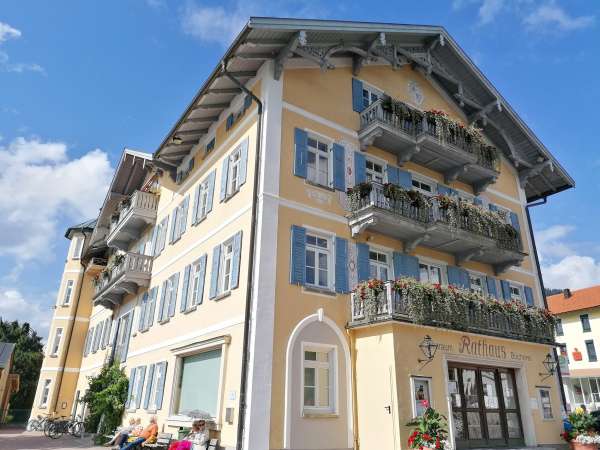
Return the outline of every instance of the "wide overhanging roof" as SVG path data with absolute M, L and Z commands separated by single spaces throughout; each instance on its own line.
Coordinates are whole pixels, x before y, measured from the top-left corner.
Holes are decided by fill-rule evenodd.
M 182 116 L 168 134 L 154 154 L 154 158 L 168 166 L 175 168 L 207 132 L 210 126 L 242 91 L 224 71 L 243 84 L 253 78 L 266 60 L 275 59 L 275 77 L 279 76 L 284 64 L 291 59 L 304 59 L 325 70 L 334 69 L 337 58 L 352 58 L 354 72 L 358 74 L 362 66 L 374 62 L 384 62 L 396 67 L 410 65 L 443 88 L 463 111 L 471 123 L 476 123 L 493 142 L 517 168 L 529 202 L 575 186 L 574 181 L 443 27 L 433 26 L 318 20 L 268 18 L 253 17 L 248 22 L 194 98 Z

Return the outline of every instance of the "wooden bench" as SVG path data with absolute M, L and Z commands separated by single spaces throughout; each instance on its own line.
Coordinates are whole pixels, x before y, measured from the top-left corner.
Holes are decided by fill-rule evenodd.
M 168 449 L 172 439 L 172 433 L 158 433 L 156 441 L 154 444 L 146 444 L 142 447 L 140 446 L 137 448 L 146 449 L 144 448 L 161 449 Z

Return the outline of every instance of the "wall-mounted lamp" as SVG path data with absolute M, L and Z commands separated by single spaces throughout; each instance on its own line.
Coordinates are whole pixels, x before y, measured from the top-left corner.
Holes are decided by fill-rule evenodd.
M 425 359 L 418 359 L 418 363 L 423 363 L 423 366 L 431 362 L 434 358 L 438 348 L 439 344 L 435 343 L 432 338 L 428 335 L 426 335 L 419 345 L 421 351 L 425 357 Z
M 539 373 L 539 375 L 545 379 L 555 374 L 557 369 L 558 363 L 550 353 L 548 353 L 542 363 L 546 372 L 544 373 Z

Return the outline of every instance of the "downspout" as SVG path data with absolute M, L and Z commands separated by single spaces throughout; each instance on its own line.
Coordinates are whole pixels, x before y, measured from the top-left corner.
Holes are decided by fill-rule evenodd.
M 540 285 L 545 308 L 547 309 L 548 305 L 546 295 L 537 249 L 534 235 L 532 225 L 529 208 L 545 204 L 547 203 L 547 197 L 543 197 L 541 201 L 534 203 L 527 204 L 525 209 L 526 213 L 531 241 Z M 563 406 L 563 411 L 567 412 L 567 404 L 566 397 L 563 386 L 563 377 L 560 368 L 557 364 L 557 373 L 559 384 L 559 389 L 561 394 L 561 398 Z M 558 355 L 555 347 L 553 347 L 553 354 L 554 360 L 558 363 Z
M 70 347 L 72 334 L 79 305 L 81 292 L 85 276 L 85 266 L 80 257 L 80 264 L 83 268 L 78 285 L 77 292 L 77 302 L 73 310 L 73 320 L 69 321 L 69 324 L 67 328 L 67 333 L 65 334 L 64 347 L 58 367 L 63 367 L 62 371 L 58 371 L 57 374 L 56 386 L 53 395 L 51 411 L 57 413 L 57 409 L 56 411 L 60 391 L 63 379 L 67 357 Z
M 257 112 L 258 116 L 257 129 L 257 137 L 252 204 L 250 238 L 250 253 L 247 277 L 247 284 L 244 327 L 243 338 L 243 347 L 239 401 L 238 423 L 236 447 L 237 450 L 242 450 L 243 446 L 244 430 L 246 407 L 246 398 L 248 363 L 248 359 L 250 351 L 249 347 L 250 343 L 249 335 L 252 306 L 252 297 L 254 278 L 254 263 L 256 252 L 256 237 L 258 198 L 258 193 L 260 176 L 260 172 L 262 132 L 262 121 L 263 105 L 260 99 L 226 70 L 226 61 L 221 61 L 222 73 L 247 95 L 251 97 L 257 104 Z

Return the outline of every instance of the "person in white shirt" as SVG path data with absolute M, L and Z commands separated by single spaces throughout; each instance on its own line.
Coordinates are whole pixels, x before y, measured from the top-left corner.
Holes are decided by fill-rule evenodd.
M 209 434 L 207 429 L 206 431 L 206 422 L 203 420 L 194 420 L 192 424 L 192 428 L 185 440 L 189 440 L 192 444 L 192 450 L 206 450 L 206 445 L 209 440 Z

